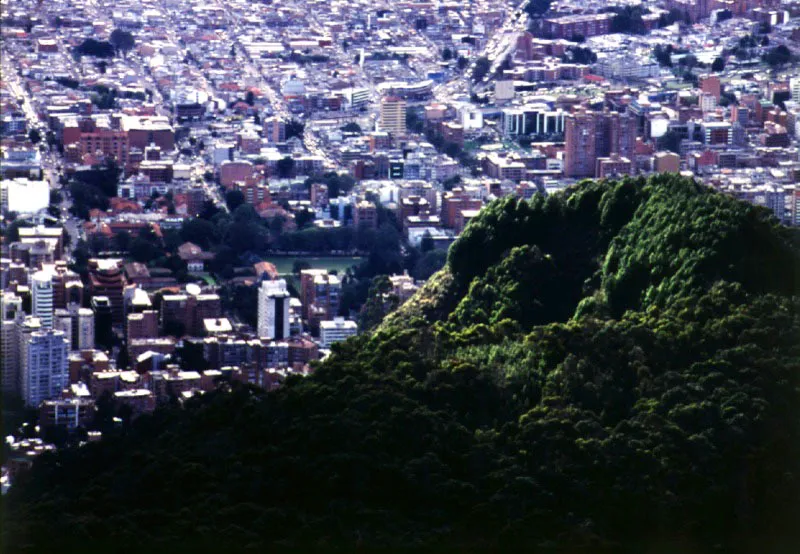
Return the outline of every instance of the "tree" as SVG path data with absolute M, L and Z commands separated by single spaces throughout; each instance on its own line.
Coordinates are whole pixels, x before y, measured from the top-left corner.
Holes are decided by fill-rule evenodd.
M 361 134 L 362 130 L 359 124 L 354 122 L 349 122 L 341 128 L 342 131 L 348 133 L 356 133 Z
M 457 65 L 458 69 L 462 71 L 468 66 L 469 62 L 467 58 L 463 56 L 459 56 L 457 59 Z
M 647 34 L 647 28 L 641 16 L 645 13 L 640 6 L 625 6 L 621 8 L 615 8 L 616 14 L 611 21 L 610 27 L 611 33 L 621 33 L 642 35 Z
M 413 109 L 408 109 L 406 112 L 406 126 L 409 131 L 420 134 L 424 132 L 424 120 L 421 115 L 417 110 Z
M 298 137 L 302 139 L 304 134 L 304 129 L 305 125 L 301 122 L 293 119 L 286 124 L 286 138 L 287 140 L 293 137 Z
M 483 56 L 476 60 L 475 65 L 473 72 L 473 81 L 478 82 L 482 80 L 487 74 L 491 66 L 490 60 L 487 57 Z
M 725 67 L 725 61 L 720 57 L 716 57 L 713 62 L 711 66 L 712 73 L 713 72 L 718 73 L 723 71 Z
M 434 249 L 434 242 L 433 238 L 430 233 L 426 231 L 423 236 L 421 240 L 420 247 L 421 252 L 425 253 L 430 251 Z
M 657 24 L 659 28 L 663 28 L 671 25 L 677 22 L 685 21 L 686 18 L 684 12 L 676 8 L 671 8 L 667 14 L 662 13 L 659 17 Z
M 327 172 L 327 173 L 310 176 L 303 184 L 308 188 L 314 183 L 324 183 L 328 188 L 328 192 L 329 198 L 335 198 L 350 191 L 356 183 L 355 179 L 347 173 Z
M 126 252 L 130 249 L 131 243 L 131 237 L 128 232 L 123 230 L 117 233 L 114 237 L 114 242 L 115 248 L 121 252 Z
M 116 104 L 117 89 L 116 89 L 98 85 L 93 89 L 97 92 L 91 96 L 91 102 L 100 109 L 110 110 L 114 108 Z
M 245 96 L 245 103 L 250 106 L 254 106 L 255 95 L 254 94 L 252 90 L 248 90 Z
M 771 49 L 763 55 L 762 59 L 771 67 L 776 68 L 774 67 L 782 66 L 788 63 L 792 60 L 792 53 L 785 45 L 780 45 Z
M 419 257 L 410 273 L 416 280 L 426 281 L 437 272 L 443 268 L 447 260 L 447 249 L 432 249 Z
M 129 250 L 132 258 L 137 262 L 146 263 L 156 258 L 160 253 L 157 245 L 153 242 L 141 236 L 138 236 L 131 241 Z
M 231 189 L 225 193 L 225 200 L 226 204 L 231 212 L 235 211 L 238 207 L 245 203 L 245 196 L 240 190 L 236 189 Z
M 442 184 L 443 188 L 448 191 L 452 190 L 453 188 L 461 183 L 461 178 L 458 174 L 454 176 L 449 178 L 443 181 Z
M 688 54 L 680 59 L 679 65 L 684 66 L 690 71 L 698 65 L 698 59 L 692 54 Z
M 311 265 L 308 261 L 300 259 L 296 259 L 293 263 L 292 268 L 292 273 L 298 275 L 304 270 L 311 269 Z
M 108 41 L 100 41 L 90 38 L 83 41 L 80 45 L 75 48 L 75 53 L 78 55 L 85 55 L 103 58 L 110 58 L 114 56 L 114 47 Z
M 597 56 L 590 48 L 586 48 L 574 46 L 570 46 L 567 50 L 571 58 L 571 61 L 577 64 L 591 64 L 597 62 Z
M 553 0 L 531 0 L 526 6 L 525 10 L 528 15 L 533 18 L 541 17 L 543 15 L 549 10 Z
M 504 551 L 599 551 L 612 544 L 637 550 L 676 536 L 693 551 L 771 551 L 775 534 L 796 545 L 800 436 L 797 371 L 800 304 L 793 291 L 800 259 L 791 232 L 764 215 L 764 211 L 677 176 L 581 183 L 561 193 L 525 200 L 504 197 L 486 206 L 452 246 L 450 262 L 412 300 L 393 312 L 392 284 L 385 276 L 357 281 L 345 274 L 340 302 L 347 315 L 366 282 L 362 318 L 368 332 L 335 345 L 308 377 L 289 376 L 274 393 L 234 381 L 136 419 L 125 432 L 82 448 L 42 455 L 7 498 L 3 532 L 12 545 L 24 541 L 30 551 L 86 550 L 86 530 L 94 544 L 119 544 L 121 534 L 143 551 L 198 550 L 209 540 L 233 550 L 275 550 L 290 544 L 305 552 L 327 545 L 357 548 L 363 541 L 379 550 L 410 543 L 423 550 L 444 551 L 478 543 Z M 220 294 L 226 310 L 254 321 L 257 287 L 224 287 Z M 111 402 L 97 400 L 105 421 L 112 421 Z M 197 541 L 187 542 L 186 528 L 205 532 Z M 177 509 L 163 499 L 178 498 Z
M 292 157 L 286 156 L 276 162 L 276 169 L 278 178 L 282 178 L 283 179 L 292 177 L 294 173 L 295 161 Z
M 725 107 L 725 106 L 734 105 L 738 104 L 738 100 L 735 94 L 732 92 L 725 91 L 723 90 L 720 96 L 719 105 Z
M 299 230 L 307 226 L 313 222 L 315 218 L 313 210 L 300 210 L 295 213 L 295 222 Z
M 125 54 L 135 47 L 135 40 L 133 36 L 130 32 L 120 29 L 114 29 L 110 35 L 109 40 L 114 49 Z
M 374 278 L 368 292 L 367 299 L 360 312 L 359 317 L 359 328 L 363 331 L 368 330 L 373 328 L 381 322 L 387 314 L 397 308 L 399 301 L 395 295 L 391 294 L 392 288 L 391 282 L 387 275 L 381 275 Z
M 216 226 L 208 220 L 200 218 L 189 218 L 184 221 L 180 230 L 180 236 L 183 241 L 194 243 L 204 249 L 208 249 L 219 242 L 220 238 Z
M 662 149 L 671 151 L 680 155 L 681 135 L 676 131 L 672 130 L 668 130 L 660 139 L 660 144 Z
M 443 61 L 448 61 L 452 59 L 453 55 L 452 51 L 450 48 L 446 47 L 442 50 L 442 57 Z
M 673 50 L 672 45 L 667 45 L 665 48 L 661 45 L 656 45 L 653 51 L 653 55 L 660 66 L 665 67 L 672 67 L 672 62 L 671 57 Z
M 34 128 L 29 131 L 28 137 L 31 143 L 35 145 L 39 143 L 41 140 L 41 136 L 40 132 L 36 129 Z

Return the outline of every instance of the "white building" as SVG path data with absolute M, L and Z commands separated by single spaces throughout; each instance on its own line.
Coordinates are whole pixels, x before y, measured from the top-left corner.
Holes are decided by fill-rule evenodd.
M 646 79 L 660 76 L 661 69 L 659 65 L 655 60 L 649 59 L 644 59 L 627 53 L 623 55 L 608 55 L 600 58 L 594 66 L 594 72 L 599 75 L 613 79 Z
M 495 82 L 495 97 L 496 101 L 501 101 L 513 99 L 515 94 L 515 89 L 513 80 L 501 80 Z
M 3 213 L 11 212 L 24 213 L 34 213 L 47 208 L 49 204 L 49 185 L 47 181 L 32 181 L 25 178 L 16 178 L 7 180 L 0 181 L 0 207 Z
M 800 102 L 800 77 L 792 77 L 789 81 L 789 86 L 792 100 L 796 102 Z
M 77 334 L 77 350 L 90 350 L 95 348 L 95 337 L 94 314 L 91 309 L 85 308 L 79 308 L 77 311 L 77 322 L 75 330 Z
M 40 319 L 43 329 L 53 329 L 53 292 L 52 273 L 43 270 L 35 273 L 31 276 L 32 315 Z
M 342 341 L 352 336 L 357 335 L 358 331 L 356 322 L 338 317 L 333 320 L 323 321 L 320 322 L 320 339 L 322 346 L 327 348 L 337 342 Z
M 213 157 L 214 166 L 218 166 L 227 161 L 233 161 L 234 153 L 236 149 L 236 144 L 232 142 L 219 140 L 214 144 Z
M 20 335 L 21 381 L 21 390 L 22 396 L 27 406 L 37 407 L 42 401 L 58 397 L 64 388 L 68 386 L 69 381 L 68 362 L 69 346 L 63 332 L 55 330 L 35 330 L 35 318 L 33 326 L 23 329 Z
M 287 289 L 286 281 L 281 279 L 274 281 L 263 281 L 258 291 L 258 334 L 259 338 L 278 339 L 287 339 L 290 335 L 290 295 Z

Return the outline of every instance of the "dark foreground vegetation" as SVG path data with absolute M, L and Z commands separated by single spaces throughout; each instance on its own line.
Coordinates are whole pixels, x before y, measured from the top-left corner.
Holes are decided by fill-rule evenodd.
M 541 551 L 554 548 L 592 552 L 623 546 L 637 552 L 790 552 L 797 545 L 800 471 L 800 268 L 797 237 L 763 211 L 673 176 L 611 183 L 584 183 L 557 197 L 499 200 L 485 209 L 450 250 L 447 267 L 372 333 L 341 344 L 311 378 L 292 380 L 273 394 L 236 386 L 142 418 L 101 443 L 43 458 L 5 500 L 3 531 L 8 544 L 48 553 L 73 548 L 145 551 L 295 547 L 418 547 Z

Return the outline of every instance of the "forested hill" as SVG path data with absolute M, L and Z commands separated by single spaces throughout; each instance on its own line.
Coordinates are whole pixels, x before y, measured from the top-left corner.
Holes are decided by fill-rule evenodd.
M 552 549 L 593 552 L 625 546 L 636 552 L 796 552 L 800 485 L 800 264 L 797 237 L 763 211 L 674 176 L 609 183 L 583 183 L 559 195 L 527 201 L 505 198 L 485 208 L 450 249 L 447 267 L 373 333 L 339 345 L 312 378 L 294 379 L 272 394 L 238 386 L 138 420 L 120 436 L 41 460 L 6 500 L 3 528 L 6 543 L 46 552 L 69 548 L 136 552 L 289 547 L 411 547 L 540 551 Z

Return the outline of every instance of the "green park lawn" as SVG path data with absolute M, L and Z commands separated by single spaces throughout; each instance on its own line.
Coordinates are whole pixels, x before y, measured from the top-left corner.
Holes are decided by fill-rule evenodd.
M 284 257 L 267 257 L 264 260 L 275 265 L 279 273 L 283 275 L 291 273 L 295 260 L 301 260 L 307 262 L 314 269 L 319 269 L 336 270 L 340 273 L 344 273 L 347 269 L 360 263 L 362 259 L 361 257 L 295 257 L 288 256 Z

